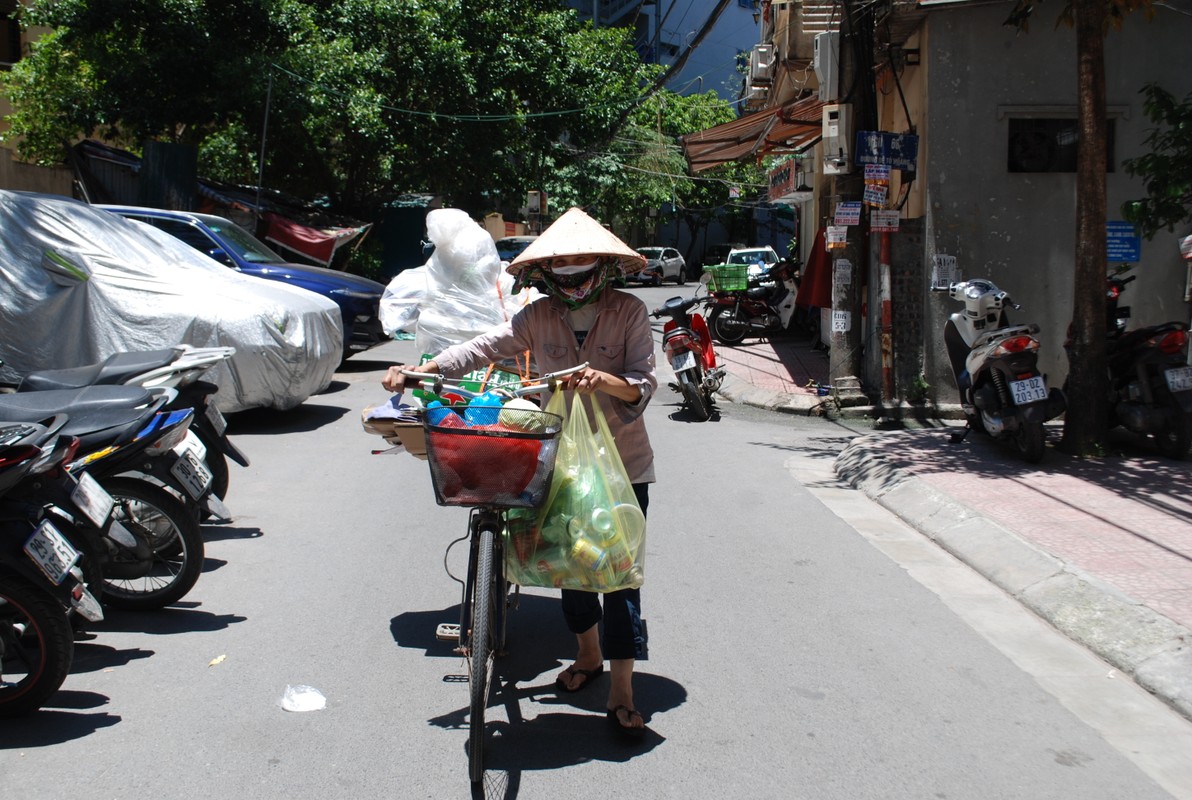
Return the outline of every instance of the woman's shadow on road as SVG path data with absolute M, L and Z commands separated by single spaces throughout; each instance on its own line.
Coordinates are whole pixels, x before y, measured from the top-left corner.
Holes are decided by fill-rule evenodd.
M 649 751 L 667 740 L 651 728 L 640 742 L 627 742 L 615 733 L 605 715 L 609 674 L 596 678 L 591 690 L 565 694 L 554 686 L 555 675 L 574 658 L 575 640 L 563 623 L 558 597 L 522 593 L 508 620 L 508 653 L 496 659 L 487 708 L 504 707 L 506 720 L 490 720 L 487 724 L 484 797 L 516 798 L 522 772 L 529 770 L 551 770 L 596 760 L 623 761 Z M 440 621 L 459 618 L 458 605 L 447 609 L 406 612 L 391 619 L 391 632 L 398 646 L 424 650 L 426 655 L 459 658 L 448 643 L 437 640 L 433 632 Z M 652 715 L 678 707 L 686 700 L 686 691 L 680 684 L 642 669 L 648 662 L 638 661 L 635 666 L 634 688 L 636 703 L 648 722 Z M 445 728 L 466 729 L 468 712 L 466 705 L 429 720 L 434 725 Z M 556 709 L 526 718 L 527 702 Z M 466 684 L 466 675 L 457 678 Z

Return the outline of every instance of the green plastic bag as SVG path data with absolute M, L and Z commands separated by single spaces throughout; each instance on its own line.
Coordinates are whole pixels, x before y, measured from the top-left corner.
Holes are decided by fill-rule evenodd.
M 505 561 L 507 579 L 518 585 L 605 592 L 640 587 L 644 579 L 645 539 L 645 519 L 598 402 L 576 395 L 569 414 L 565 394 L 557 390 L 544 410 L 565 416 L 551 488 L 541 509 L 514 510 L 507 513 Z

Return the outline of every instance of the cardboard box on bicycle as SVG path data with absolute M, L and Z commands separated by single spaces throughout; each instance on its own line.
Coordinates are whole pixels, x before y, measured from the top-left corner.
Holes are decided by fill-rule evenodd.
M 369 414 L 376 406 L 369 406 L 362 411 L 362 426 L 366 432 L 381 436 L 390 444 L 403 446 L 409 454 L 424 460 L 427 458 L 426 449 L 425 431 L 421 422 L 400 422 L 396 420 L 384 418 L 369 418 Z

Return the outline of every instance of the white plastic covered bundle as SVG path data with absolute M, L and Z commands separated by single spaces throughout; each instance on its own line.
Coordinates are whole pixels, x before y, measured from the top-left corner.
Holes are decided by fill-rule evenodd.
M 62 196 L 0 190 L 0 380 L 15 384 L 25 372 L 69 368 L 98 362 L 115 353 L 169 348 L 180 344 L 234 347 L 236 354 L 203 376 L 219 386 L 216 404 L 225 413 L 256 407 L 288 409 L 329 385 L 342 353 L 342 325 L 338 305 L 320 295 L 274 281 L 239 274 L 164 232 Z
M 427 215 L 427 235 L 436 247 L 425 266 L 399 273 L 389 284 L 382 298 L 380 315 L 384 329 L 391 336 L 401 331 L 415 331 L 416 345 L 422 353 L 434 355 L 451 345 L 466 341 L 495 327 L 511 317 L 526 304 L 540 297 L 536 290 L 513 293 L 513 278 L 504 271 L 492 236 L 460 209 L 435 209 Z

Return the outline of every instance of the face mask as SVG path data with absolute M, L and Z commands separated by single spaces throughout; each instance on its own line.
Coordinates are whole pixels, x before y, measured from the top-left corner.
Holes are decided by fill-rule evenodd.
M 610 272 L 606 265 L 601 264 L 594 267 L 590 265 L 583 265 L 581 271 L 565 274 L 562 269 L 543 272 L 543 281 L 550 294 L 557 297 L 573 309 L 580 308 L 594 300 L 607 283 Z

